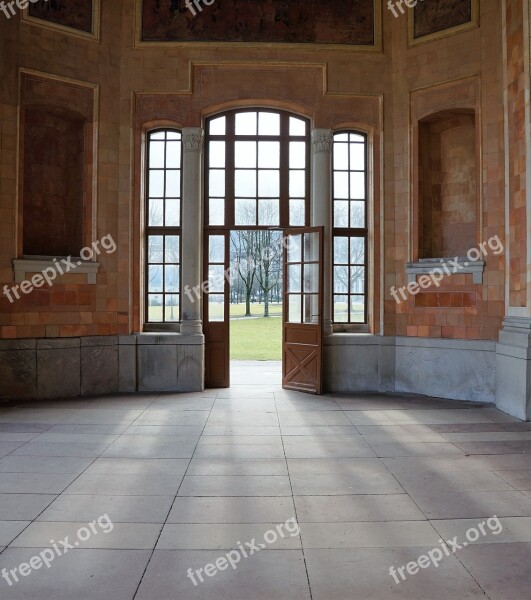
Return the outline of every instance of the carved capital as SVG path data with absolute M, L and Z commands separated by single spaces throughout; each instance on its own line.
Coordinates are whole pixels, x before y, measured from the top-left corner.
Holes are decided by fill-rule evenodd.
M 332 148 L 333 139 L 333 135 L 331 129 L 313 129 L 312 132 L 312 145 L 314 153 L 330 153 Z
M 188 128 L 182 128 L 182 138 L 183 148 L 184 152 L 201 152 L 202 150 L 204 136 L 204 132 L 202 128 Z

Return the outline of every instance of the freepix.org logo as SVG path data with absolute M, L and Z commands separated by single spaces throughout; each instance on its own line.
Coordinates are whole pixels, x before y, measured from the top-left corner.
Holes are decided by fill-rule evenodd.
M 24 10 L 28 8 L 29 4 L 33 4 L 39 1 L 37 0 L 14 0 L 7 2 L 3 0 L 0 3 L 0 11 L 2 11 L 7 19 L 9 19 L 13 16 L 15 16 L 17 12 L 14 7 L 16 6 L 19 10 Z M 44 1 L 48 3 L 48 0 Z

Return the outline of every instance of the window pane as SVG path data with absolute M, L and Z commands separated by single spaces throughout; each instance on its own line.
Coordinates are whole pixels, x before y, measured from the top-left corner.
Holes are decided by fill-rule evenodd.
M 225 135 L 226 131 L 226 117 L 220 117 L 210 121 L 210 135 Z
M 149 236 L 148 239 L 148 258 L 147 256 L 148 263 L 155 263 L 162 262 L 163 254 L 163 236 Z
M 298 293 L 302 291 L 301 286 L 301 272 L 302 268 L 300 264 L 292 264 L 287 267 L 288 282 L 287 283 L 287 291 L 291 293 Z
M 164 168 L 164 157 L 165 141 L 151 141 L 149 145 L 149 168 Z
M 341 133 L 343 134 L 335 134 L 334 136 L 334 140 L 340 142 L 347 142 L 349 139 L 349 134 L 345 133 Z
M 354 172 L 350 174 L 350 184 L 351 182 L 350 197 L 352 199 L 365 199 L 365 173 Z
M 306 122 L 300 119 L 294 117 L 290 117 L 289 122 L 289 132 L 290 136 L 302 136 L 306 135 Z
M 163 215 L 164 205 L 164 201 L 161 199 L 150 199 L 148 203 L 149 204 L 148 223 L 149 226 L 162 226 L 164 214 Z
M 236 135 L 257 135 L 257 114 L 254 112 L 245 112 L 243 113 L 237 113 L 235 120 L 235 131 Z
M 181 165 L 181 141 L 173 141 L 167 143 L 166 152 L 166 168 L 175 168 L 180 169 Z
M 365 322 L 365 297 L 360 295 L 361 296 L 351 296 L 350 309 L 350 314 L 351 322 L 357 323 L 361 323 Z
M 288 306 L 288 323 L 302 323 L 301 306 L 301 295 L 296 294 L 294 295 L 289 295 Z
M 179 266 L 175 265 L 165 266 L 165 283 L 164 281 L 165 292 L 179 292 Z
M 289 175 L 289 193 L 291 197 L 305 197 L 306 179 L 306 171 L 296 171 L 290 170 Z
M 219 141 L 211 141 L 209 145 L 209 167 L 213 168 L 214 167 L 221 168 L 225 168 L 225 142 Z
M 334 227 L 341 227 L 343 228 L 348 227 L 348 213 L 349 203 L 346 201 L 334 201 Z
M 345 143 L 335 143 L 333 146 L 333 161 L 335 170 L 348 170 L 349 168 L 348 149 L 349 145 Z
M 256 197 L 256 171 L 252 170 L 236 170 L 235 175 L 235 196 Z
M 265 226 L 274 226 L 279 225 L 279 200 L 259 200 L 259 215 L 258 224 Z
M 341 296 L 337 295 L 339 296 L 334 296 L 334 322 L 348 322 L 348 296 Z
M 235 201 L 235 225 L 256 225 L 256 201 L 251 199 L 241 199 L 237 198 Z
M 169 236 L 165 236 L 165 263 L 180 263 L 180 240 L 179 236 L 167 235 Z
M 210 235 L 209 238 L 209 263 L 224 263 L 225 255 L 225 237 L 218 235 Z
M 225 170 L 216 170 L 212 169 L 209 173 L 209 196 L 225 196 Z
M 178 227 L 180 224 L 180 199 L 168 199 L 165 203 L 165 225 Z
M 148 292 L 162 292 L 163 282 L 162 266 L 158 265 L 148 265 Z
M 208 289 L 209 293 L 223 293 L 224 291 L 225 278 L 224 277 L 224 265 L 209 265 L 209 287 Z
M 292 226 L 303 226 L 305 223 L 305 200 L 290 200 L 289 206 L 290 210 L 289 224 Z
M 349 199 L 349 192 L 348 188 L 349 180 L 349 174 L 345 172 L 334 172 L 334 199 Z
M 319 290 L 319 264 L 305 264 L 304 269 L 304 291 L 306 292 L 317 293 Z
M 259 112 L 259 135 L 267 135 L 271 136 L 280 134 L 280 115 L 274 113 L 266 112 Z
M 340 264 L 348 264 L 349 260 L 348 239 L 347 237 L 334 237 L 334 263 L 339 265 Z
M 360 144 L 356 143 L 354 144 L 350 144 L 350 170 L 361 171 L 365 170 L 365 144 Z
M 217 322 L 224 321 L 224 294 L 208 294 L 208 311 L 209 321 L 213 322 Z
M 181 133 L 176 131 L 167 130 L 168 131 L 165 131 L 167 141 L 168 140 L 181 140 Z
M 365 137 L 362 135 L 354 134 L 350 134 L 350 141 L 353 142 L 361 142 L 365 143 Z
M 314 294 L 309 295 L 304 295 L 304 323 L 318 323 L 319 321 L 318 295 Z
M 287 239 L 287 262 L 291 263 L 296 262 L 300 262 L 302 259 L 302 235 L 290 235 Z
M 350 226 L 353 228 L 365 228 L 365 202 L 352 201 L 350 204 Z
M 225 218 L 224 214 L 225 206 L 225 200 L 222 198 L 209 198 L 209 225 L 225 225 Z
M 365 271 L 364 267 L 360 266 L 352 266 L 350 270 L 350 292 L 356 294 L 365 294 Z
M 280 142 L 258 142 L 258 164 L 259 168 L 279 168 L 280 160 Z
M 171 322 L 175 322 L 179 320 L 179 294 L 170 294 L 165 296 L 165 320 Z
M 155 132 L 150 134 L 150 139 L 153 140 L 164 140 L 166 136 L 166 132 L 164 131 L 158 131 L 160 132 Z
M 162 322 L 162 295 L 156 294 L 148 294 L 148 322 Z
M 181 197 L 181 188 L 180 171 L 176 170 L 166 171 L 166 197 Z
M 270 171 L 262 170 L 258 172 L 258 193 L 259 197 L 279 197 L 280 176 L 278 170 Z
M 348 293 L 349 289 L 349 270 L 348 266 L 334 266 L 334 293 Z
M 290 168 L 306 168 L 306 143 L 302 142 L 290 142 L 290 159 L 289 164 Z
M 235 168 L 256 168 L 257 165 L 256 160 L 256 142 L 240 142 L 236 141 L 235 144 Z
M 350 241 L 350 264 L 359 264 L 363 265 L 365 261 L 365 239 L 361 237 L 352 237 Z
M 164 197 L 164 171 L 153 171 L 153 170 L 149 172 L 149 197 Z

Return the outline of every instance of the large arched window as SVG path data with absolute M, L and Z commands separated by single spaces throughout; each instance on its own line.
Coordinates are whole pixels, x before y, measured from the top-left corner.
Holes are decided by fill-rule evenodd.
M 206 129 L 207 134 L 205 180 L 206 225 L 213 228 L 250 229 L 257 227 L 277 227 L 282 228 L 308 225 L 310 216 L 309 205 L 309 162 L 310 158 L 309 121 L 284 111 L 260 109 L 243 109 L 208 118 Z
M 368 247 L 367 208 L 367 135 L 358 132 L 342 131 L 334 133 L 333 154 L 333 319 L 334 323 L 359 324 L 367 324 L 368 320 L 367 292 L 368 288 L 368 267 L 367 263 Z
M 181 254 L 181 231 L 182 149 L 181 133 L 176 130 L 165 129 L 152 131 L 147 134 L 146 176 L 145 245 L 145 259 L 146 265 L 145 274 L 146 306 L 145 319 L 146 324 L 155 323 L 177 323 L 180 319 L 180 276 Z

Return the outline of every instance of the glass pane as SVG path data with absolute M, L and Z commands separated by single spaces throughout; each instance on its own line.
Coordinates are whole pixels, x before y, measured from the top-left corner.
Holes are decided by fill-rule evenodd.
M 175 168 L 180 169 L 181 165 L 181 141 L 173 141 L 167 143 L 166 152 L 166 168 Z
M 334 304 L 333 308 L 334 312 L 334 322 L 348 322 L 348 296 L 334 296 Z
M 180 170 L 171 170 L 166 172 L 166 197 L 181 197 L 181 187 Z
M 303 226 L 305 223 L 305 200 L 290 200 L 289 206 L 290 208 L 289 212 L 290 212 L 289 222 L 290 226 Z
M 289 122 L 289 132 L 290 136 L 302 136 L 306 135 L 306 122 L 303 120 L 294 117 L 290 117 Z
M 219 141 L 211 141 L 209 145 L 209 165 L 212 169 L 214 167 L 221 168 L 225 168 L 225 142 Z
M 163 278 L 162 265 L 148 265 L 148 292 L 162 292 Z
M 209 285 L 208 289 L 209 293 L 224 293 L 225 276 L 224 265 L 209 265 Z
M 288 306 L 288 317 L 287 322 L 292 323 L 302 323 L 301 306 L 301 295 L 296 294 L 294 295 L 289 295 Z
M 334 227 L 348 227 L 348 213 L 349 203 L 346 201 L 334 201 Z
M 293 169 L 302 168 L 306 168 L 306 143 L 302 142 L 290 142 L 290 154 L 289 167 Z
M 348 170 L 349 168 L 348 149 L 349 145 L 345 143 L 335 143 L 333 147 L 333 159 L 334 169 L 339 170 Z
M 365 242 L 364 238 L 360 237 L 352 237 L 350 243 L 350 264 L 359 264 L 363 265 L 365 262 Z
M 252 170 L 235 170 L 235 196 L 252 197 L 256 197 L 256 171 Z
M 235 198 L 235 225 L 256 225 L 256 201 L 251 199 L 243 199 Z
M 305 264 L 304 269 L 304 291 L 306 292 L 317 293 L 319 290 L 319 264 Z
M 354 144 L 350 144 L 350 170 L 361 171 L 365 170 L 365 144 L 360 144 L 356 143 Z
M 350 292 L 356 294 L 365 294 L 365 271 L 364 267 L 358 266 L 352 266 L 350 270 Z
M 303 305 L 304 313 L 304 323 L 312 323 L 314 324 L 319 322 L 318 295 L 314 294 L 309 295 L 304 295 L 304 307 Z
M 279 225 L 279 200 L 259 200 L 258 207 L 258 224 L 265 226 L 272 226 Z
M 349 136 L 347 133 L 343 133 L 341 134 L 335 134 L 334 136 L 334 140 L 340 142 L 346 142 L 349 140 Z
M 256 168 L 257 164 L 256 163 L 256 142 L 243 142 L 235 141 L 235 168 Z
M 259 112 L 259 129 L 258 131 L 259 135 L 280 135 L 280 115 L 274 113 L 266 112 Z
M 304 233 L 304 262 L 313 261 L 319 261 L 319 233 Z
M 365 199 L 365 174 L 363 173 L 355 172 L 350 174 L 350 184 L 351 182 L 350 197 L 352 199 Z
M 334 172 L 334 199 L 348 199 L 349 197 L 348 182 L 349 184 L 349 174 L 345 172 Z
M 171 322 L 175 322 L 179 320 L 179 294 L 171 294 L 165 296 L 165 321 Z
M 169 140 L 181 140 L 181 133 L 176 131 L 167 130 L 165 133 L 166 135 L 166 139 Z
M 306 171 L 296 171 L 290 170 L 289 175 L 289 195 L 292 197 L 305 197 L 306 179 Z
M 226 131 L 226 117 L 219 117 L 210 121 L 210 135 L 225 135 Z
M 169 235 L 165 237 L 165 262 L 170 263 L 180 263 L 180 251 L 179 236 L 175 235 Z
M 334 266 L 334 280 L 333 284 L 335 293 L 348 293 L 349 287 L 349 270 L 348 266 Z
M 243 113 L 237 113 L 235 119 L 235 131 L 236 135 L 257 135 L 257 114 L 254 112 L 245 112 Z
M 350 141 L 353 142 L 361 142 L 365 143 L 365 137 L 362 135 L 354 134 L 350 134 Z
M 358 323 L 365 323 L 365 296 L 351 296 L 350 314 L 351 322 Z
M 211 169 L 209 172 L 209 196 L 225 196 L 225 170 L 219 170 Z
M 258 142 L 258 164 L 259 168 L 279 168 L 280 160 L 280 142 Z
M 365 202 L 353 201 L 350 204 L 350 219 L 351 221 L 350 226 L 354 228 L 365 228 Z
M 225 211 L 225 200 L 222 198 L 209 198 L 209 225 L 225 225 L 224 209 Z
M 164 171 L 153 171 L 153 170 L 149 172 L 149 197 L 164 197 Z
M 166 210 L 165 219 L 165 226 L 174 226 L 178 227 L 180 224 L 180 199 L 168 199 L 165 203 L 165 212 Z
M 225 255 L 225 237 L 221 235 L 209 235 L 209 263 L 224 263 Z
M 148 318 L 147 316 L 149 322 L 162 322 L 162 295 L 156 294 L 149 294 L 148 297 Z
M 163 226 L 163 219 L 164 201 L 161 199 L 149 199 L 149 207 L 148 222 L 149 226 Z
M 165 138 L 165 131 L 158 131 L 160 132 L 155 132 L 150 134 L 150 140 L 164 140 Z
M 279 196 L 280 184 L 280 178 L 279 171 L 275 170 L 271 171 L 266 171 L 262 170 L 258 172 L 258 193 L 259 197 L 272 197 L 274 198 Z
M 213 322 L 217 322 L 224 321 L 224 294 L 208 294 L 208 309 L 209 321 Z
M 166 265 L 165 268 L 165 292 L 179 292 L 179 266 L 175 265 Z
M 290 235 L 287 239 L 287 262 L 290 263 L 297 262 L 301 262 L 302 258 L 302 250 L 301 246 L 302 242 L 302 235 Z
M 348 237 L 334 237 L 334 264 L 348 264 L 349 260 Z
M 163 256 L 163 236 L 149 236 L 148 239 L 148 258 L 147 256 L 148 263 L 155 263 L 162 262 Z
M 164 141 L 158 142 L 151 141 L 149 145 L 149 168 L 164 168 L 164 155 L 165 143 Z
M 301 286 L 301 273 L 302 267 L 298 264 L 291 264 L 293 265 L 288 265 L 287 270 L 288 279 L 287 286 L 287 291 L 291 293 L 299 293 L 302 291 Z

